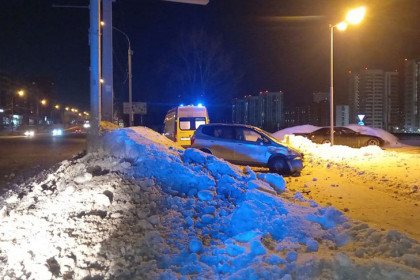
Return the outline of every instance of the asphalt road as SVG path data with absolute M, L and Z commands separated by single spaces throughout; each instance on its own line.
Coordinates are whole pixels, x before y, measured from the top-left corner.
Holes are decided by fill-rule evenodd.
M 64 160 L 69 159 L 81 152 L 85 149 L 86 141 L 86 134 L 80 134 L 70 133 L 62 136 L 56 137 L 49 135 L 37 135 L 32 138 L 9 136 L 4 136 L 0 137 L 0 189 L 12 184 L 21 182 L 26 178 L 36 175 L 42 171 L 50 168 L 56 164 Z

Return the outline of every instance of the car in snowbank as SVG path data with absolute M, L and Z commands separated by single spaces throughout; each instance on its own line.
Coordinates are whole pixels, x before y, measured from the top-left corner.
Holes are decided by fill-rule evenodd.
M 346 127 L 334 127 L 334 144 L 339 145 L 343 145 L 358 148 L 371 145 L 376 146 L 382 147 L 384 144 L 384 140 L 379 137 L 371 135 L 362 134 L 351 129 Z M 313 142 L 318 144 L 322 144 L 331 143 L 330 138 L 330 127 L 324 127 L 314 131 L 310 133 L 294 133 L 294 135 L 303 136 L 309 139 Z
M 191 140 L 191 147 L 209 153 L 233 163 L 244 165 L 267 167 L 273 172 L 285 175 L 298 175 L 303 168 L 302 154 L 295 150 L 285 146 L 266 132 L 253 126 L 237 124 L 217 124 L 211 124 L 201 125 L 195 132 Z

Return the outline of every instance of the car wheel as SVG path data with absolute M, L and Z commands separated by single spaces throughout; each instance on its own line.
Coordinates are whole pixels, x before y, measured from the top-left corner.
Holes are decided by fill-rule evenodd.
M 286 174 L 290 173 L 289 167 L 286 160 L 282 158 L 278 157 L 270 160 L 269 165 L 270 172 L 282 174 Z
M 331 140 L 329 139 L 324 139 L 322 142 L 322 144 L 330 144 L 331 142 Z
M 372 138 L 373 139 L 369 139 L 367 143 L 368 146 L 380 146 L 380 143 L 378 139 Z
M 201 151 L 208 154 L 212 154 L 210 150 L 206 149 L 200 149 Z

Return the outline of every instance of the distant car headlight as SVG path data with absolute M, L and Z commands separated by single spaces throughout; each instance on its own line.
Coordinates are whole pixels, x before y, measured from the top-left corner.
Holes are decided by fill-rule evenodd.
M 61 129 L 53 129 L 52 134 L 54 136 L 61 136 L 63 134 L 63 130 Z
M 86 128 L 90 128 L 90 124 L 88 123 L 86 123 L 82 125 L 84 126 L 82 127 Z
M 33 137 L 35 134 L 36 133 L 32 130 L 27 130 L 29 131 L 25 131 L 24 135 L 28 137 Z

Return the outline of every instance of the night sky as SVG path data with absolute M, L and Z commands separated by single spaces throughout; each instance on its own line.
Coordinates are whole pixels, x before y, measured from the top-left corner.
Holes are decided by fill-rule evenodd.
M 246 94 L 256 94 L 261 90 L 284 91 L 287 104 L 309 100 L 312 92 L 329 91 L 329 23 L 337 23 L 344 19 L 347 9 L 362 3 L 368 7 L 366 19 L 359 26 L 351 26 L 344 32 L 335 32 L 335 59 L 336 97 L 337 103 L 345 103 L 347 74 L 348 70 L 358 70 L 364 67 L 379 68 L 390 71 L 400 69 L 404 58 L 420 58 L 420 0 L 378 0 L 359 2 L 352 1 L 302 0 L 210 0 L 209 5 L 203 6 L 146 0 L 117 0 L 114 4 L 114 25 L 128 34 L 132 42 L 133 56 L 133 83 L 134 101 L 161 103 L 164 110 L 179 102 L 179 94 L 184 89 L 170 87 L 167 72 L 161 70 L 163 65 L 171 64 L 176 56 L 176 42 L 180 34 L 202 29 L 214 36 L 221 36 L 225 53 L 231 57 L 234 75 L 242 78 L 233 91 L 222 95 L 230 97 L 240 97 Z M 48 77 L 56 82 L 56 97 L 61 102 L 88 108 L 89 96 L 89 50 L 88 41 L 89 9 L 75 9 L 53 8 L 51 4 L 88 5 L 88 0 L 2 0 L 0 12 L 0 69 L 17 77 L 29 80 L 34 77 Z M 127 60 L 127 44 L 124 37 L 114 32 L 114 81 L 115 97 L 118 102 L 128 99 L 126 74 Z

